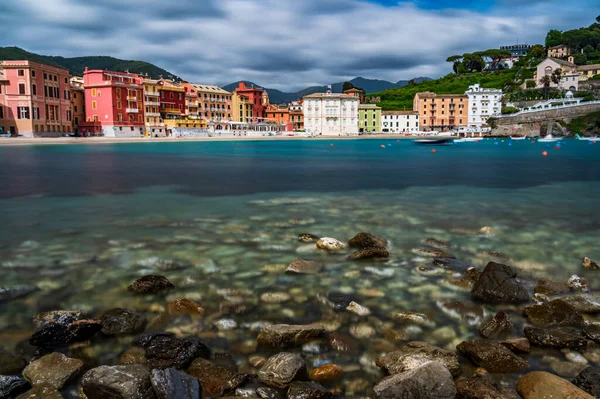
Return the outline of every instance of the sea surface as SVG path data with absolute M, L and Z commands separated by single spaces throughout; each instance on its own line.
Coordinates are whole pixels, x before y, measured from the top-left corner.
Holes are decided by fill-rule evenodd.
M 115 306 L 143 312 L 149 320 L 149 329 L 171 331 L 180 336 L 196 335 L 206 340 L 215 352 L 228 352 L 241 372 L 256 372 L 248 358 L 273 353 L 254 345 L 260 327 L 269 323 L 303 324 L 321 321 L 356 345 L 349 353 L 331 350 L 324 339 L 309 347 L 291 349 L 303 353 L 309 368 L 331 362 L 341 365 L 346 372 L 342 380 L 327 386 L 349 397 L 372 394 L 372 385 L 385 375 L 373 362 L 379 356 L 400 347 L 408 340 L 420 340 L 453 350 L 463 339 L 478 338 L 478 326 L 501 309 L 507 311 L 516 327 L 514 336 L 521 336 L 525 322 L 517 306 L 494 306 L 473 302 L 468 289 L 456 282 L 464 276 L 435 266 L 419 249 L 430 248 L 422 242 L 430 237 L 450 243 L 444 253 L 483 269 L 490 260 L 515 266 L 531 288 L 539 277 L 564 282 L 575 273 L 590 280 L 592 288 L 600 287 L 600 272 L 583 271 L 581 257 L 600 258 L 600 144 L 566 140 L 557 147 L 535 142 L 486 139 L 480 142 L 440 147 L 418 146 L 408 140 L 319 140 L 53 145 L 0 147 L 0 287 L 31 285 L 38 289 L 27 297 L 0 304 L 0 345 L 8 350 L 30 350 L 25 343 L 35 328 L 31 318 L 39 312 L 60 309 L 80 309 L 94 317 Z M 300 232 L 336 238 L 344 242 L 363 230 L 385 238 L 391 243 L 389 260 L 347 261 L 348 251 L 329 254 L 297 240 Z M 86 365 L 116 364 L 133 339 L 95 338 L 88 347 L 69 349 L 88 359 Z M 126 291 L 129 284 L 145 274 L 162 274 L 177 287 L 166 295 L 136 296 Z M 202 318 L 183 316 L 166 320 L 162 317 L 167 301 L 184 297 L 193 300 L 206 310 Z M 555 371 L 571 359 L 566 352 L 536 349 L 528 357 L 534 368 Z M 333 310 L 327 298 L 338 291 L 349 295 L 372 312 L 365 317 Z M 322 263 L 325 268 L 318 275 L 290 275 L 284 269 L 297 257 Z M 431 321 L 420 326 L 398 323 L 392 315 L 404 311 L 423 312 Z M 243 314 L 229 314 L 221 304 L 241 300 L 251 310 Z M 260 298 L 266 293 L 284 293 L 281 303 L 269 303 Z M 497 375 L 496 380 L 511 385 L 519 375 Z M 463 302 L 462 309 L 446 305 L 451 302 Z M 597 351 L 587 362 L 600 360 Z

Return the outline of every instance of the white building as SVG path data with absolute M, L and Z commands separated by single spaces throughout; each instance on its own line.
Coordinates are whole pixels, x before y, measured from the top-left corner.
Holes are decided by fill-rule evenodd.
M 413 133 L 419 131 L 419 113 L 416 111 L 383 111 L 381 117 L 381 122 L 380 131 L 383 133 Z
M 478 84 L 476 84 L 469 87 L 469 88 L 465 93 L 469 99 L 468 122 L 468 127 L 480 127 L 487 122 L 487 119 L 501 114 L 502 101 L 502 90 L 498 89 L 489 89 L 483 88 Z
M 328 93 L 316 93 L 303 97 L 303 103 L 304 125 L 306 132 L 315 135 L 345 135 L 347 134 L 358 135 L 358 114 L 359 98 L 345 94 L 326 92 Z
M 551 81 L 549 87 L 555 88 L 557 87 L 562 90 L 567 91 L 577 91 L 579 86 L 580 76 L 578 71 L 579 67 L 573 63 L 559 59 L 551 58 L 547 58 L 537 65 L 534 77 L 538 88 L 543 88 L 544 84 L 541 81 L 542 77 L 546 75 L 551 76 L 555 70 L 560 69 L 561 73 L 561 78 L 558 84 Z

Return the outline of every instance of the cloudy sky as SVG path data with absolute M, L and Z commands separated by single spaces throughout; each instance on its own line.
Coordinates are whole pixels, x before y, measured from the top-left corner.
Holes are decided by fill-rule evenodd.
M 62 56 L 109 55 L 120 58 L 149 61 L 190 81 L 223 84 L 239 80 L 250 80 L 263 86 L 289 91 L 346 80 L 358 76 L 396 81 L 421 76 L 438 77 L 450 72 L 446 56 L 517 43 L 542 43 L 549 28 L 568 29 L 590 25 L 599 12 L 597 0 L 416 0 L 410 2 L 391 0 L 0 0 L 0 46 L 18 46 L 37 53 Z

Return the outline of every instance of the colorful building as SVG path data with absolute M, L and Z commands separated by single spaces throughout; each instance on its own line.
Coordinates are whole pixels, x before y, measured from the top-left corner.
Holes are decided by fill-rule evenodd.
M 427 131 L 438 129 L 446 130 L 451 129 L 457 126 L 467 126 L 468 122 L 468 98 L 466 95 L 452 94 L 438 94 L 431 92 L 420 92 L 415 95 L 413 106 L 413 110 L 418 112 L 421 128 L 422 130 Z
M 381 118 L 381 132 L 386 133 L 390 133 L 407 134 L 419 132 L 419 115 L 417 111 L 383 111 Z
M 201 84 L 192 84 L 191 86 L 196 90 L 199 106 L 198 110 L 200 118 L 208 122 L 208 126 L 215 130 L 223 130 L 227 128 L 227 123 L 233 119 L 232 106 L 232 93 L 229 92 L 217 86 Z
M 79 133 L 79 125 L 81 122 L 85 122 L 86 118 L 85 107 L 85 94 L 83 77 L 70 77 L 71 104 L 73 115 L 73 132 Z
M 381 117 L 381 113 L 382 109 L 374 104 L 360 104 L 358 107 L 358 128 L 359 132 L 371 132 L 371 133 L 380 131 Z
M 261 89 L 253 87 L 248 87 L 244 82 L 240 82 L 238 86 L 235 90 L 236 93 L 240 95 L 246 96 L 253 105 L 253 109 L 252 112 L 255 123 L 262 121 L 265 117 L 263 100 L 265 91 Z
M 80 123 L 80 129 L 82 133 L 96 135 L 101 134 L 108 137 L 139 137 L 145 135 L 144 107 L 144 96 L 142 79 L 138 75 L 134 74 L 102 70 L 89 70 L 85 68 L 84 76 L 86 119 L 85 123 Z
M 483 88 L 478 84 L 476 84 L 469 87 L 469 88 L 465 93 L 468 97 L 469 101 L 468 116 L 468 127 L 482 127 L 490 117 L 500 115 L 502 106 L 502 90 L 498 89 L 491 89 Z
M 161 86 L 158 84 L 158 80 L 154 80 L 149 78 L 144 78 L 142 81 L 143 85 L 144 99 L 144 113 L 145 135 L 153 137 L 163 137 L 167 135 L 166 127 L 161 117 L 160 108 L 160 90 Z
M 186 90 L 184 86 L 170 80 L 160 79 L 157 83 L 159 87 L 160 115 L 163 120 L 172 119 L 183 119 L 186 115 L 186 100 L 185 96 Z
M 366 92 L 362 89 L 354 87 L 343 91 L 343 94 L 346 94 L 352 96 L 358 97 L 361 104 L 365 103 L 366 97 Z
M 0 126 L 2 131 L 29 137 L 42 135 L 49 136 L 56 136 L 73 131 L 72 123 L 73 119 L 71 104 L 69 74 L 66 70 L 24 60 L 22 61 L 0 61 L 0 68 L 1 72 L 0 79 Z
M 502 46 L 501 45 L 500 50 L 505 50 L 510 52 L 512 56 L 520 57 L 522 56 L 526 56 L 528 53 L 531 47 L 531 45 L 527 44 L 516 44 L 514 45 Z
M 246 123 L 253 120 L 253 111 L 254 105 L 250 100 L 248 96 L 238 94 L 235 91 L 232 95 L 231 107 L 232 109 L 232 121 L 235 122 Z
M 548 57 L 553 58 L 562 58 L 568 56 L 572 53 L 571 49 L 567 46 L 563 44 L 561 44 L 556 46 L 550 47 L 548 49 Z
M 282 124 L 286 126 L 285 131 L 293 131 L 294 127 L 291 121 L 291 116 L 290 111 L 288 106 L 269 105 L 270 104 L 265 107 L 265 122 L 270 123 Z
M 314 135 L 354 135 L 358 134 L 358 114 L 359 98 L 345 94 L 332 93 L 329 91 L 326 93 L 317 93 L 305 96 L 303 100 L 304 126 L 307 133 Z
M 302 100 L 298 101 L 295 101 L 289 104 L 290 122 L 292 123 L 294 131 L 300 131 L 304 130 L 304 117 L 303 113 Z
M 537 88 L 543 88 L 544 85 L 541 80 L 543 76 L 550 76 L 554 74 L 557 69 L 560 69 L 561 77 L 557 85 L 550 79 L 549 87 L 555 88 L 557 87 L 563 90 L 569 90 L 574 91 L 578 90 L 580 77 L 578 69 L 579 67 L 573 63 L 557 58 L 547 58 L 538 65 L 534 74 L 534 78 Z

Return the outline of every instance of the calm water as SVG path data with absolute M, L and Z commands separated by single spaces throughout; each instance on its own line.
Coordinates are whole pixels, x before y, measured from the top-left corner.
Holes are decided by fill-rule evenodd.
M 559 149 L 539 143 L 488 140 L 435 149 L 393 140 L 339 140 L 289 141 L 165 143 L 0 147 L 0 287 L 31 283 L 40 289 L 29 296 L 0 306 L 0 341 L 11 351 L 33 332 L 32 316 L 40 311 L 58 309 L 82 309 L 92 315 L 117 306 L 144 312 L 150 321 L 160 316 L 163 305 L 171 299 L 186 297 L 197 301 L 207 312 L 199 321 L 183 316 L 156 327 L 182 335 L 197 334 L 208 340 L 216 350 L 230 352 L 242 372 L 256 371 L 248 362 L 249 355 L 269 353 L 251 347 L 257 335 L 257 322 L 295 324 L 322 321 L 358 342 L 356 352 L 305 353 L 309 367 L 329 362 L 341 364 L 347 372 L 342 381 L 332 385 L 348 395 L 368 395 L 372 385 L 384 375 L 372 363 L 377 356 L 401 345 L 391 332 L 450 348 L 466 338 L 477 337 L 477 324 L 500 309 L 508 311 L 521 334 L 524 322 L 517 307 L 484 307 L 471 303 L 469 291 L 450 282 L 459 276 L 431 266 L 431 259 L 413 254 L 412 248 L 425 248 L 421 241 L 430 237 L 450 242 L 449 254 L 482 267 L 493 258 L 486 252 L 499 251 L 511 258 L 499 260 L 517 267 L 526 275 L 564 281 L 576 272 L 597 285 L 599 279 L 580 270 L 583 255 L 600 260 L 600 145 L 567 140 Z M 363 230 L 385 237 L 391 242 L 391 259 L 384 261 L 349 262 L 343 254 L 318 253 L 313 245 L 297 242 L 297 234 L 306 232 L 346 240 Z M 127 285 L 141 275 L 164 274 L 178 287 L 166 297 L 135 297 L 126 292 Z M 85 349 L 89 364 L 115 363 L 130 342 L 98 339 Z M 373 313 L 367 318 L 334 311 L 323 301 L 332 290 L 351 293 Z M 285 275 L 285 267 L 297 256 L 321 261 L 326 266 L 319 276 Z M 231 296 L 231 287 L 246 302 L 257 306 L 246 315 L 222 314 L 219 305 Z M 407 310 L 425 313 L 434 323 L 427 326 L 404 326 L 392 321 L 392 313 Z M 566 358 L 560 351 L 538 351 L 528 358 L 537 368 L 553 370 Z M 445 302 L 462 301 L 475 307 L 475 319 L 444 310 Z M 261 303 L 260 295 L 268 292 L 287 292 L 292 300 L 279 304 Z M 224 331 L 222 319 L 232 319 L 238 327 Z M 493 227 L 495 234 L 486 236 L 478 232 L 484 226 Z M 163 261 L 174 261 L 179 267 L 167 267 Z M 497 376 L 511 382 L 515 376 Z

